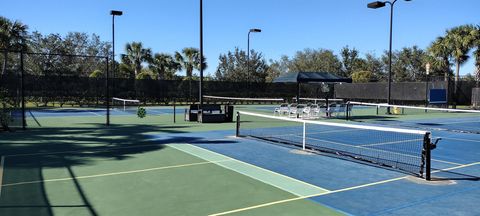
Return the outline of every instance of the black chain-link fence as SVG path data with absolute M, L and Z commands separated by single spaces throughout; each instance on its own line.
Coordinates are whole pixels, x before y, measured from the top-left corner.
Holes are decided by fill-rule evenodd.
M 7 121 L 12 126 L 17 126 L 23 123 L 17 118 L 21 112 L 22 90 L 23 88 L 25 103 L 27 107 L 93 107 L 105 108 L 108 100 L 107 91 L 107 84 L 108 58 L 100 56 L 90 56 L 34 53 L 9 52 L 1 57 L 2 69 L 0 76 L 0 106 L 3 119 L 10 118 L 1 122 Z M 167 105 L 173 102 L 182 103 L 194 103 L 199 101 L 199 80 L 168 80 L 109 78 L 110 87 L 109 96 L 127 99 L 138 99 L 145 105 Z M 453 81 L 445 81 L 432 78 L 429 83 L 421 82 L 412 82 L 392 83 L 392 98 L 395 104 L 425 103 L 427 96 L 428 89 L 439 88 L 448 89 L 449 100 L 450 104 L 471 105 L 472 88 L 476 86 L 475 81 L 459 81 L 455 92 Z M 204 81 L 203 86 L 204 95 L 251 98 L 283 98 L 292 103 L 297 93 L 297 83 L 252 83 L 238 82 Z M 298 88 L 300 97 L 317 98 L 340 98 L 348 100 L 375 101 L 379 102 L 387 100 L 387 83 L 380 82 L 378 83 L 354 83 L 330 84 L 327 89 L 320 83 L 301 83 Z
M 410 82 L 392 83 L 391 88 L 391 99 L 394 104 L 418 104 L 425 103 L 428 97 L 427 92 L 431 89 L 447 89 L 448 100 L 449 104 L 466 105 L 471 105 L 472 90 L 476 85 L 476 81 L 470 80 L 459 80 L 457 86 L 457 90 L 455 91 L 454 80 L 442 81 L 438 79 L 433 79 L 436 81 L 422 82 Z M 350 100 L 368 101 L 377 102 L 384 102 L 387 100 L 388 84 L 385 82 L 380 82 L 376 83 L 353 83 L 335 84 L 335 97 Z

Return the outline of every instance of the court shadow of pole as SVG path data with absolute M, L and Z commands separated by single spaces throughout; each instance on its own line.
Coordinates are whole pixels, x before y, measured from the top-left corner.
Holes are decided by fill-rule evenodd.
M 70 176 L 70 177 L 74 184 L 78 193 L 80 196 L 84 204 L 84 205 L 88 210 L 92 216 L 96 216 L 98 215 L 93 207 L 89 201 L 77 178 L 73 171 L 71 167 L 65 159 L 63 156 L 62 158 L 66 165 L 66 168 Z

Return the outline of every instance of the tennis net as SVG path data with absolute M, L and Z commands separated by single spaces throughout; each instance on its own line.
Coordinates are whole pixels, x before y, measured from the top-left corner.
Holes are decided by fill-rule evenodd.
M 337 123 L 295 119 L 260 114 L 240 111 L 237 116 L 237 136 L 243 137 L 254 138 L 272 143 L 286 145 L 314 151 L 320 153 L 326 153 L 332 156 L 394 169 L 425 178 L 430 181 L 430 172 L 431 168 L 430 161 L 430 152 L 432 148 L 430 141 L 430 132 L 418 130 L 401 129 L 352 124 Z
M 327 99 L 323 98 L 299 98 L 299 102 L 296 103 L 312 103 L 316 104 L 325 105 L 327 101 Z M 330 104 L 339 103 L 341 104 L 345 101 L 342 99 L 328 99 L 328 101 Z M 296 97 L 293 97 L 292 100 L 296 102 Z
M 202 97 L 206 100 L 206 101 L 216 103 L 237 104 L 274 104 L 283 103 L 285 99 L 279 98 L 250 98 L 234 97 L 214 96 L 206 95 Z
M 112 100 L 112 107 L 115 109 L 126 112 L 132 113 L 136 113 L 140 105 L 140 101 L 139 100 L 125 99 L 113 97 Z
M 378 124 L 395 126 L 400 127 L 408 127 L 429 130 L 440 130 L 467 133 L 480 133 L 480 110 L 453 109 L 428 107 L 407 106 L 357 102 L 348 102 L 349 112 L 346 116 L 347 120 L 368 122 Z M 387 108 L 390 108 L 390 115 L 388 112 Z

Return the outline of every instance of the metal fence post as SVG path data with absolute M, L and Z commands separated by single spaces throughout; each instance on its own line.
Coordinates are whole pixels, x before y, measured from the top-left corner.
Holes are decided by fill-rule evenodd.
M 240 114 L 241 113 L 237 112 L 236 119 L 236 137 L 239 137 L 240 135 L 239 131 L 240 129 Z
M 20 53 L 20 59 L 21 77 L 21 100 L 22 118 L 22 129 L 25 130 L 26 130 L 26 121 L 25 98 L 25 94 L 24 75 L 24 54 L 22 50 Z

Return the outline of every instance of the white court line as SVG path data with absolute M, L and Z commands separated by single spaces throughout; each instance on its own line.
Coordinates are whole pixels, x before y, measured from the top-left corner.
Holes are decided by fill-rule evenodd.
M 458 166 L 449 168 L 441 169 L 433 171 L 432 172 L 432 173 L 436 173 L 448 171 L 452 170 L 459 169 L 472 166 L 479 165 L 480 165 L 480 162 L 475 162 L 473 163 L 467 164 L 463 164 Z
M 461 138 L 457 138 L 443 137 L 439 136 L 441 137 L 435 137 L 433 138 L 438 138 L 450 140 L 466 141 L 469 142 L 480 142 L 480 140 L 465 139 Z
M 274 205 L 284 203 L 315 197 L 318 197 L 336 193 L 348 191 L 368 187 L 383 184 L 396 181 L 402 180 L 407 178 L 411 176 L 403 176 L 405 177 L 400 177 L 381 181 L 365 184 L 346 188 L 312 195 L 306 196 L 302 196 L 294 198 L 287 199 L 266 203 L 261 204 L 244 208 L 236 209 L 214 214 L 209 215 L 211 216 L 217 216 L 231 214 L 245 211 L 260 208 Z M 480 162 L 476 162 L 474 163 L 466 164 L 459 166 L 436 171 L 431 173 L 437 173 L 439 172 L 451 170 L 463 168 L 471 166 L 480 165 Z
M 5 157 L 3 156 L 1 156 L 0 161 L 0 196 L 1 198 L 2 187 L 3 173 L 4 167 Z
M 88 113 L 91 113 L 98 116 L 104 116 L 97 113 L 89 111 Z
M 213 161 L 218 158 L 228 159 L 227 163 L 217 162 L 216 164 L 222 167 L 236 172 L 256 180 L 270 185 L 298 196 L 303 196 L 308 195 L 328 192 L 329 190 L 300 180 L 295 178 L 285 175 L 248 163 L 235 159 L 219 153 L 190 144 L 168 144 L 168 146 L 192 155 L 208 161 Z
M 130 174 L 146 172 L 162 170 L 177 168 L 193 166 L 218 163 L 227 161 L 229 160 L 224 160 L 220 161 L 209 161 L 201 162 L 186 164 L 174 165 L 170 166 L 156 167 L 152 168 L 135 170 L 118 172 L 107 173 L 99 174 L 94 175 L 80 176 L 74 178 L 68 177 L 70 178 L 64 178 L 50 179 L 34 181 L 22 182 L 12 183 L 8 184 L 4 184 L 3 187 L 18 186 L 22 185 L 33 184 L 51 182 L 67 181 L 75 179 L 83 179 L 94 178 L 112 176 Z

